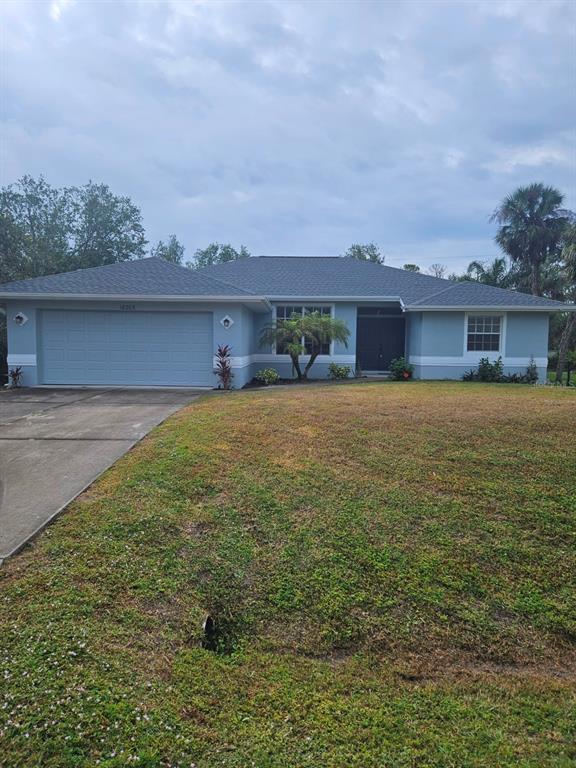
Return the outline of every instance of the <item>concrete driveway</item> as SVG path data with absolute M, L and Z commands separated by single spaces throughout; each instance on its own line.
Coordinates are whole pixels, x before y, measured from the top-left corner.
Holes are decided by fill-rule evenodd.
M 37 388 L 0 391 L 0 561 L 14 553 L 41 529 L 100 474 L 164 419 L 199 396 L 202 390 L 128 390 L 124 389 L 74 390 Z

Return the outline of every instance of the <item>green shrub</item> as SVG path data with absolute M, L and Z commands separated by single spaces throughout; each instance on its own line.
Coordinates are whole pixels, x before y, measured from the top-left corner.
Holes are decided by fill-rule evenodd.
M 259 371 L 256 373 L 255 378 L 256 380 L 265 385 L 271 385 L 275 384 L 280 380 L 280 376 L 276 370 L 271 368 L 267 368 Z
M 343 366 L 332 362 L 329 366 L 329 377 L 336 380 L 349 378 L 351 374 L 351 370 L 350 366 Z
M 476 370 L 472 369 L 464 373 L 462 377 L 462 381 L 471 381 L 505 383 L 522 383 L 535 384 L 538 380 L 538 368 L 532 356 L 525 374 L 516 373 L 504 374 L 502 359 L 500 356 L 496 361 L 492 362 L 487 358 L 481 358 Z
M 478 367 L 478 380 L 482 382 L 500 382 L 503 378 L 503 364 L 501 356 L 493 363 L 487 358 L 481 358 Z
M 407 380 L 412 378 L 414 367 L 409 363 L 408 363 L 404 357 L 400 357 L 391 361 L 390 368 L 393 380 Z
M 532 355 L 526 371 L 525 378 L 526 383 L 534 384 L 538 382 L 539 377 L 538 372 L 538 368 Z
M 517 373 L 513 373 L 509 374 L 504 374 L 499 381 L 505 383 L 526 383 L 526 379 L 525 375 Z

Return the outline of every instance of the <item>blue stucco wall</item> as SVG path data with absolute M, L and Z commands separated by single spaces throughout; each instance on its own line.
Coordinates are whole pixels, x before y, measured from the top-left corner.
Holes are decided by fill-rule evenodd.
M 37 368 L 36 364 L 37 320 L 36 306 L 28 302 L 7 302 L 6 307 L 7 338 L 8 346 L 8 369 L 22 365 L 22 385 L 27 386 L 33 386 L 38 384 Z M 17 313 L 23 313 L 27 318 L 27 322 L 20 326 L 15 323 L 14 318 Z M 29 358 L 35 362 L 25 362 Z
M 260 346 L 260 340 L 261 334 L 264 328 L 272 324 L 273 320 L 273 315 L 271 311 L 266 313 L 253 314 L 252 318 L 253 322 L 252 326 L 250 344 L 250 350 L 251 354 L 266 353 L 271 353 L 271 346 Z
M 420 355 L 422 348 L 422 328 L 423 322 L 422 317 L 422 313 L 408 313 L 406 317 L 406 346 L 408 356 L 413 355 Z
M 429 356 L 452 356 L 461 355 L 463 350 L 464 328 L 464 312 L 431 312 L 422 314 L 421 343 L 421 354 Z
M 549 333 L 549 315 L 542 313 L 507 313 L 507 327 L 505 349 L 505 357 L 518 357 L 523 358 L 532 356 L 536 358 L 547 353 Z
M 546 380 L 549 317 L 546 313 L 530 312 L 487 312 L 483 314 L 500 314 L 502 318 L 502 330 L 501 347 L 498 352 L 467 352 L 466 347 L 466 332 L 467 316 L 465 312 L 422 312 L 409 315 L 409 336 L 408 345 L 410 361 L 414 366 L 414 377 L 424 379 L 460 379 L 465 372 L 476 367 L 481 356 L 494 360 L 502 356 L 505 373 L 525 373 L 532 356 L 537 364 L 540 382 Z
M 273 320 L 273 313 L 256 313 L 240 304 L 230 304 L 186 302 L 144 302 L 136 302 L 136 311 L 189 312 L 194 311 L 211 312 L 213 320 L 213 339 L 214 353 L 218 344 L 229 344 L 232 349 L 234 385 L 238 389 L 251 380 L 258 370 L 272 366 L 285 378 L 293 376 L 289 357 L 273 355 L 271 349 L 260 348 L 259 341 L 262 328 Z M 465 352 L 465 312 L 408 312 L 407 317 L 407 353 L 415 369 L 415 378 L 459 379 L 465 371 L 476 366 L 481 354 Z M 32 386 L 40 383 L 38 363 L 39 343 L 39 309 L 119 310 L 120 302 L 63 301 L 53 302 L 8 301 L 7 318 L 9 365 L 23 365 L 23 385 Z M 503 343 L 501 352 L 487 355 L 495 359 L 501 353 L 506 372 L 524 372 L 531 356 L 536 360 L 541 380 L 545 380 L 549 319 L 547 313 L 507 312 L 503 324 Z M 332 361 L 355 368 L 357 304 L 349 302 L 334 302 L 334 314 L 345 321 L 350 331 L 349 345 L 334 344 L 333 356 L 318 357 L 310 374 L 319 378 L 328 376 L 328 366 Z M 26 325 L 18 326 L 13 320 L 17 312 L 23 312 L 28 318 Z M 233 319 L 232 327 L 225 329 L 219 321 L 227 315 Z M 213 385 L 218 383 L 213 374 Z

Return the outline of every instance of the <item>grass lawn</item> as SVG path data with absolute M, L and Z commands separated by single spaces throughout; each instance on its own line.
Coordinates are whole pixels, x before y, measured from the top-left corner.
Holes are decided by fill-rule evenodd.
M 273 389 L 207 397 L 171 418 L 121 460 L 29 548 L 0 569 L 0 766 L 138 766 L 373 768 L 496 766 L 573 766 L 576 762 L 576 391 L 511 385 L 413 382 Z M 208 612 L 217 619 L 218 653 L 202 648 L 202 622 Z

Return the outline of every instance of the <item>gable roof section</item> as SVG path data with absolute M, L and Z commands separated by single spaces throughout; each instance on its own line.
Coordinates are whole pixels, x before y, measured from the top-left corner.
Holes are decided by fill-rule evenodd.
M 144 259 L 120 262 L 109 265 L 84 269 L 8 283 L 0 286 L 0 294 L 8 297 L 12 295 L 65 296 L 116 296 L 217 297 L 228 296 L 233 297 L 252 296 L 251 292 L 234 285 L 229 285 L 211 276 L 166 261 L 156 256 Z
M 254 257 L 206 267 L 200 273 L 230 282 L 244 289 L 251 289 L 271 299 L 298 299 L 311 298 L 331 300 L 339 298 L 358 299 L 398 299 L 406 308 L 415 310 L 426 307 L 431 309 L 479 307 L 502 308 L 506 307 L 539 310 L 559 310 L 573 307 L 554 300 L 472 282 L 457 282 L 378 264 L 340 257 Z

